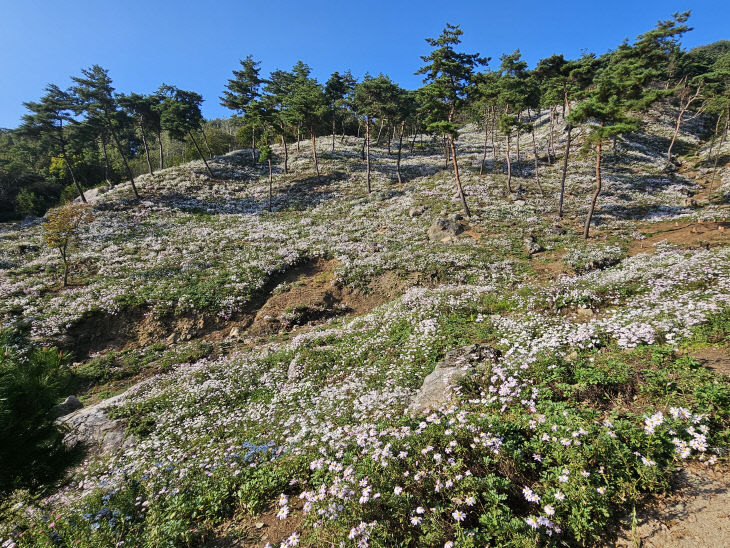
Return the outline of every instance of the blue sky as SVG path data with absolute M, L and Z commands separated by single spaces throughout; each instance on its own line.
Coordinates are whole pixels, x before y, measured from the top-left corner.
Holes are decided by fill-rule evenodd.
M 331 72 L 351 69 L 356 77 L 383 71 L 408 89 L 420 85 L 420 77 L 414 75 L 428 49 L 424 37 L 437 36 L 446 22 L 462 25 L 464 50 L 492 57 L 491 67 L 496 66 L 500 54 L 519 48 L 532 67 L 539 58 L 558 52 L 576 58 L 584 50 L 602 53 L 647 30 L 676 11 L 692 10 L 691 24 L 694 28 L 682 41 L 688 48 L 729 37 L 730 1 L 620 0 L 599 3 L 571 0 L 559 2 L 510 0 L 394 1 L 257 0 L 221 1 L 155 0 L 0 0 L 0 127 L 16 127 L 25 111 L 22 101 L 37 100 L 46 84 L 71 85 L 70 76 L 95 63 L 108 69 L 118 92 L 151 92 L 163 82 L 204 94 L 203 112 L 208 119 L 231 113 L 219 105 L 218 97 L 239 60 L 249 54 L 261 62 L 264 76 L 276 68 L 289 69 L 299 58 L 311 66 L 318 80 L 325 81 Z

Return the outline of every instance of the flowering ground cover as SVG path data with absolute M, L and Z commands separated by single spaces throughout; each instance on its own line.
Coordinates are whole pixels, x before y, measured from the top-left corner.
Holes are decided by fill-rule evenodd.
M 598 200 L 596 237 L 586 244 L 578 237 L 592 183 L 592 158 L 576 157 L 569 172 L 565 220 L 554 218 L 561 166 L 540 166 L 544 197 L 534 184 L 531 157 L 517 167 L 517 198 L 505 199 L 501 166 L 479 178 L 483 133 L 466 125 L 459 140 L 464 185 L 473 215 L 454 242 L 431 242 L 425 232 L 434 220 L 460 212 L 452 177 L 435 145 L 418 146 L 403 159 L 404 184 L 395 184 L 394 156 L 376 147 L 374 192 L 368 196 L 356 140 L 319 154 L 323 177 L 313 178 L 306 149 L 293 154 L 291 174 L 277 173 L 273 212 L 269 212 L 266 174 L 237 152 L 210 162 L 218 178 L 210 180 L 196 163 L 140 178 L 140 205 L 124 187 L 108 191 L 94 203 L 94 221 L 86 227 L 69 289 L 58 287 L 59 260 L 42 245 L 42 225 L 1 232 L 0 315 L 5 323 L 30 320 L 34 337 L 76 351 L 74 371 L 97 391 L 123 388 L 125 380 L 144 378 L 110 414 L 125 422 L 130 442 L 111 454 L 93 453 L 43 498 L 17 491 L 5 506 L 0 534 L 5 546 L 417 546 L 510 546 L 587 545 L 610 541 L 610 525 L 670 486 L 673 471 L 692 460 L 704 467 L 724 467 L 730 433 L 730 380 L 702 366 L 694 356 L 701 347 L 726 348 L 730 324 L 730 248 L 721 236 L 710 245 L 657 242 L 638 254 L 628 249 L 658 222 L 713 221 L 719 234 L 727 209 L 723 198 L 730 171 L 723 169 L 717 189 L 698 204 L 686 200 L 705 191 L 708 170 L 699 162 L 701 129 L 689 123 L 682 136 L 694 175 L 663 173 L 661 138 L 670 123 L 655 113 L 643 132 L 618 143 L 617 155 L 606 158 L 605 191 Z M 402 294 L 363 315 L 331 314 L 301 326 L 247 336 L 245 321 L 269 295 L 282 295 L 302 279 L 285 277 L 301 265 L 325 259 L 336 265 L 327 283 L 367 294 L 385 272 L 401 278 Z M 496 359 L 472 364 L 451 399 L 419 413 L 408 410 L 424 379 L 450 350 L 472 344 L 490 347 Z M 95 321 L 119 328 L 125 337 L 87 336 Z M 209 337 L 240 325 L 243 339 Z M 544 250 L 531 256 L 522 244 L 530 235 Z M 545 277 L 544 257 L 556 258 L 557 270 Z M 538 125 L 537 142 L 547 143 L 545 115 Z M 181 332 L 185 319 L 200 326 Z M 158 326 L 140 335 L 139 324 Z

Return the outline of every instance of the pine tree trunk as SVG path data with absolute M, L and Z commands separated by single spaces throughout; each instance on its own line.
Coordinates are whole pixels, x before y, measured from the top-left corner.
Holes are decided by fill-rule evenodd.
M 730 111 L 729 111 L 726 119 L 725 128 L 722 135 L 716 151 L 714 163 L 710 181 L 709 193 L 712 193 L 714 186 L 714 182 L 716 174 L 717 168 L 718 163 L 721 152 L 722 147 L 726 139 L 728 131 L 728 127 L 730 126 Z
M 301 130 L 301 124 L 297 125 L 297 152 L 300 152 L 301 131 Z
M 159 157 L 159 168 L 160 170 L 164 169 L 164 157 L 162 139 L 162 131 L 159 131 L 158 134 Z
M 489 129 L 488 122 L 488 108 L 485 108 L 484 120 L 485 128 L 484 142 L 482 159 L 481 161 L 479 175 L 482 176 L 484 172 L 485 163 L 486 159 L 488 144 Z
M 385 121 L 386 120 L 382 119 L 381 122 L 378 133 L 376 141 L 376 146 L 379 146 L 380 144 L 381 139 L 382 131 Z
M 513 192 L 511 185 L 511 178 L 512 174 L 511 171 L 510 148 L 510 133 L 507 133 L 506 138 L 506 152 L 505 156 L 507 167 L 507 185 L 508 195 Z
M 565 186 L 567 173 L 568 161 L 570 150 L 572 127 L 571 125 L 568 125 L 568 130 L 563 165 L 560 191 L 558 211 L 558 217 L 561 218 L 563 217 L 563 206 L 565 190 Z
M 201 160 L 204 162 L 206 169 L 208 173 L 211 178 L 215 178 L 214 177 L 210 168 L 200 148 L 191 131 L 189 131 L 188 134 L 197 150 Z
M 453 136 L 452 138 L 451 134 L 448 138 L 449 143 L 451 152 L 451 157 L 453 161 L 453 167 L 458 190 L 463 209 L 467 218 L 471 217 L 470 211 L 468 207 L 463 189 L 461 184 L 456 153 Z
M 535 168 L 535 180 L 540 192 L 542 197 L 544 198 L 545 194 L 539 178 L 539 160 L 534 128 L 534 125 L 532 125 L 532 140 L 534 156 Z M 528 117 L 530 117 L 528 109 Z M 529 120 L 531 123 L 531 116 Z
M 144 128 L 141 122 L 140 122 L 139 126 L 142 138 L 148 169 L 150 175 L 154 175 L 150 157 L 148 145 Z
M 592 197 L 588 215 L 585 223 L 583 235 L 584 239 L 588 239 L 589 235 L 590 225 L 594 212 L 597 199 L 601 191 L 601 167 L 602 145 L 602 141 L 599 140 L 596 149 L 596 166 L 595 170 L 596 174 L 596 187 Z
M 286 140 L 283 134 L 282 133 L 281 138 L 281 139 L 284 151 L 284 173 L 288 175 L 288 150 Z
M 410 151 L 412 155 L 415 151 L 415 143 L 418 136 L 417 132 L 415 131 L 414 130 L 412 141 L 411 139 L 410 150 Z
M 336 128 L 335 111 L 333 111 L 332 114 L 332 152 L 335 152 L 335 140 Z
M 390 127 L 389 127 L 387 132 L 388 136 L 387 145 L 387 154 L 390 155 L 391 153 L 391 138 L 393 134 L 395 131 L 395 126 L 393 126 L 393 132 L 390 131 Z
M 109 187 L 114 187 L 110 179 L 109 172 L 110 174 L 110 166 L 106 144 L 106 135 L 102 132 L 100 137 L 101 139 L 103 153 L 105 165 L 105 179 Z
M 209 154 L 209 159 L 213 159 L 213 154 L 206 135 L 205 131 L 201 128 L 201 132 L 204 138 L 204 141 Z
M 396 169 L 398 183 L 402 185 L 402 180 L 400 168 L 401 163 L 402 147 L 404 132 L 405 121 L 401 122 L 400 130 L 398 146 L 398 151 Z
M 72 180 L 76 188 L 83 203 L 88 203 L 85 197 L 82 189 L 75 176 L 75 174 L 65 152 L 65 142 L 63 136 L 63 123 L 62 121 L 58 128 L 58 135 L 61 152 L 61 155 L 72 178 Z
M 272 163 L 270 158 L 268 159 L 269 175 L 269 197 L 268 208 L 269 212 L 272 212 L 272 202 L 273 186 Z
M 492 107 L 492 111 L 491 132 L 490 130 L 491 136 L 491 143 L 493 154 L 493 170 L 496 164 L 497 154 L 495 144 L 495 138 L 496 116 L 496 105 Z
M 110 124 L 111 133 L 123 162 L 131 184 L 135 196 L 138 201 L 140 197 L 137 190 L 133 175 L 122 149 L 115 131 Z
M 312 146 L 314 162 L 316 174 L 318 178 L 320 174 L 319 170 L 317 153 L 316 146 L 316 137 L 315 132 L 313 126 L 310 130 L 312 142 Z
M 697 89 L 697 90 L 694 96 L 688 98 L 686 103 L 681 103 L 681 108 L 677 120 L 675 128 L 672 139 L 668 148 L 667 157 L 667 162 L 668 164 L 672 162 L 672 150 L 681 127 L 682 119 L 684 114 L 694 100 L 698 97 L 701 88 L 701 84 Z
M 521 178 L 524 174 L 522 168 L 521 160 L 520 147 L 520 131 L 518 125 L 516 135 L 516 156 L 517 154 L 516 163 L 516 171 L 518 171 Z M 517 115 L 517 121 L 519 125 L 520 122 L 520 112 Z M 519 181 L 518 187 L 522 188 L 521 187 L 521 181 Z
M 252 147 L 251 151 L 252 161 L 252 165 L 255 167 L 257 163 L 256 152 L 256 144 L 255 129 L 252 129 Z
M 343 117 L 342 121 L 342 125 L 341 144 L 344 144 L 345 142 L 346 121 L 345 116 L 343 116 Z
M 365 140 L 365 146 L 366 152 L 365 156 L 366 164 L 366 174 L 367 190 L 369 195 L 371 192 L 371 179 L 370 156 L 370 122 L 369 118 L 366 118 L 365 123 L 365 129 L 366 133 Z
M 551 105 L 550 110 L 550 124 L 548 146 L 548 152 L 547 150 L 548 158 L 548 164 L 552 165 L 554 153 L 554 119 L 555 107 Z

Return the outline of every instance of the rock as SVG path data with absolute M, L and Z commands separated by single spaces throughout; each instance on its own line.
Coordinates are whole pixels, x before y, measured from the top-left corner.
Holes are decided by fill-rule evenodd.
M 172 333 L 172 334 L 168 336 L 166 340 L 168 344 L 169 345 L 170 345 L 174 344 L 177 340 L 177 335 L 176 333 Z
M 236 339 L 240 338 L 240 328 L 238 327 L 233 327 L 230 331 L 228 337 L 228 339 Z
M 486 346 L 474 344 L 459 348 L 448 352 L 443 360 L 437 364 L 434 370 L 425 378 L 421 387 L 409 407 L 410 412 L 419 413 L 426 409 L 433 409 L 450 400 L 459 381 L 473 372 L 476 368 L 476 364 L 487 360 L 492 363 L 496 361 L 499 355 L 498 351 Z
M 457 235 L 463 232 L 464 228 L 461 222 L 455 219 L 437 218 L 429 228 L 427 232 L 430 241 L 447 242 L 455 241 Z
M 577 314 L 578 318 L 587 320 L 593 318 L 594 314 L 593 310 L 589 308 L 583 307 L 579 307 L 576 311 L 576 316 Z
M 418 217 L 424 214 L 426 210 L 425 207 L 421 206 L 417 206 L 409 209 L 409 217 L 413 218 Z
M 80 444 L 99 451 L 104 454 L 108 454 L 124 447 L 133 445 L 136 439 L 126 436 L 126 425 L 124 421 L 108 417 L 106 413 L 107 409 L 119 404 L 125 399 L 127 392 L 110 398 L 92 406 L 86 407 L 66 416 L 57 419 L 57 424 L 67 430 L 63 442 L 70 447 Z
M 529 255 L 533 255 L 542 251 L 543 251 L 542 246 L 538 244 L 534 236 L 528 236 L 523 239 L 524 249 Z
M 526 201 L 521 199 L 517 199 L 513 201 L 513 204 L 518 207 L 522 207 L 526 206 Z
M 55 417 L 61 417 L 69 414 L 83 407 L 83 405 L 79 399 L 74 395 L 72 395 L 67 397 L 65 401 L 59 404 L 54 407 L 52 412 Z

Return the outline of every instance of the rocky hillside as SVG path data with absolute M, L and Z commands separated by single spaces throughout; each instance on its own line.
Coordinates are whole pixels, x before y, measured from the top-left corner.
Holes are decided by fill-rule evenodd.
M 548 115 L 538 120 L 539 185 L 530 136 L 524 136 L 512 194 L 507 196 L 500 138 L 487 146 L 485 176 L 479 175 L 485 135 L 478 127 L 463 127 L 457 146 L 471 217 L 464 219 L 450 167 L 429 137 L 404 145 L 403 184 L 395 182 L 395 153 L 382 144 L 373 150 L 373 193 L 367 194 L 360 139 L 319 140 L 320 177 L 314 177 L 308 142 L 290 147 L 289 174 L 275 167 L 271 213 L 267 169 L 252 165 L 248 150 L 210 160 L 215 179 L 197 162 L 138 178 L 141 203 L 124 184 L 93 196 L 93 220 L 84 229 L 68 288 L 60 287 L 60 258 L 43 245 L 43 222 L 7 227 L 0 234 L 0 315 L 4 325 L 29 320 L 34 338 L 72 352 L 82 408 L 59 419 L 70 441 L 85 444 L 86 458 L 56 487 L 36 497 L 18 491 L 6 505 L 0 535 L 2 546 L 363 546 L 608 545 L 623 535 L 635 544 L 653 533 L 630 523 L 676 482 L 676 471 L 687 466 L 712 467 L 724 492 L 730 410 L 730 349 L 729 144 L 714 171 L 701 117 L 687 120 L 674 151 L 681 154 L 679 164 L 668 170 L 664 161 L 676 114 L 668 108 L 646 116 L 643 130 L 619 141 L 604 161 L 604 185 L 588 242 L 580 236 L 594 182 L 593 154 L 575 152 L 569 165 L 564 219 L 556 217 L 562 162 L 547 163 Z

